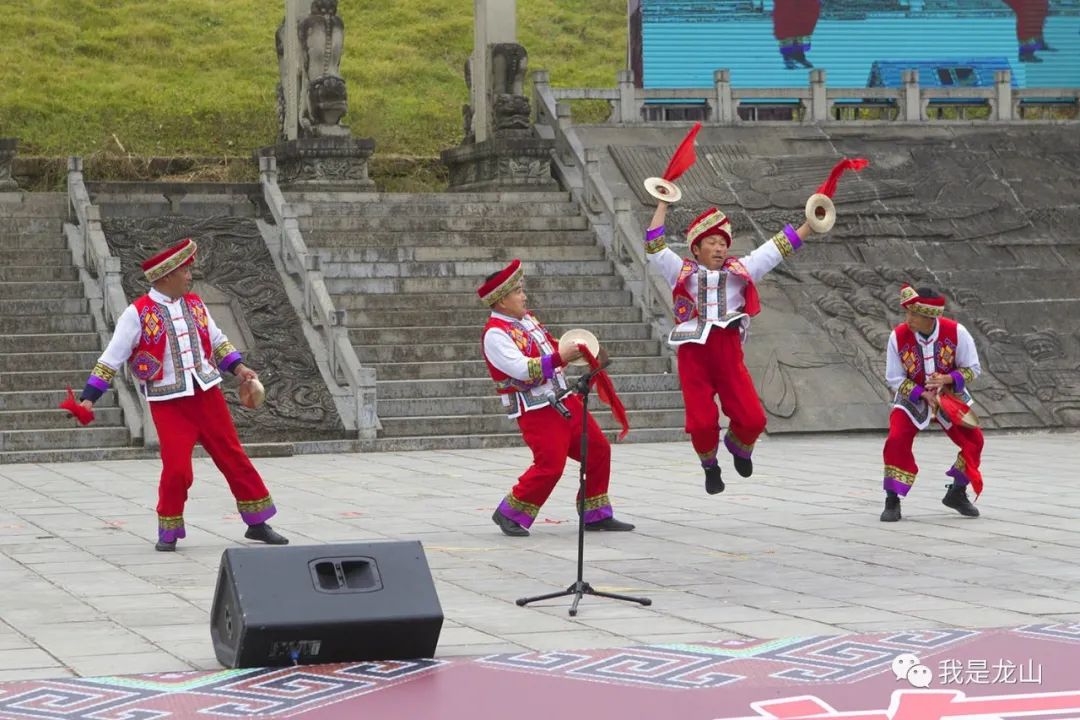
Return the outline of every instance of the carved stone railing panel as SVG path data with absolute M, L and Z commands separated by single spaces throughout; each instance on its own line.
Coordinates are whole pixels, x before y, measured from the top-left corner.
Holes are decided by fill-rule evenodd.
M 254 411 L 239 405 L 236 382 L 228 378 L 222 385 L 242 442 L 295 441 L 346 437 L 346 431 L 323 380 L 255 221 L 249 218 L 168 216 L 151 218 L 109 218 L 102 222 L 113 255 L 121 259 L 120 272 L 125 293 L 132 299 L 148 290 L 139 262 L 179 238 L 191 235 L 199 245 L 198 257 L 193 270 L 197 289 L 209 303 L 214 295 L 228 300 L 233 320 L 238 324 L 241 338 L 230 338 L 240 346 L 242 338 L 252 344 L 243 349 L 246 362 L 259 373 L 267 394 L 266 404 Z M 223 326 L 225 318 L 215 318 Z

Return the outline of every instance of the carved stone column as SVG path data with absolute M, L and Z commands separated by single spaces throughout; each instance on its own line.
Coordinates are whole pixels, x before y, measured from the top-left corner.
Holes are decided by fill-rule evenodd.
M 18 185 L 14 180 L 12 174 L 12 167 L 14 158 L 16 154 L 18 141 L 17 138 L 0 138 L 0 192 L 8 192 L 18 190 Z
M 485 65 L 489 70 L 484 94 L 477 93 L 473 83 L 471 62 L 465 66 L 465 75 L 472 103 L 463 110 L 466 121 L 465 139 L 461 145 L 441 152 L 441 161 L 449 168 L 449 190 L 462 192 L 497 191 L 551 191 L 559 189 L 551 173 L 551 158 L 554 142 L 539 137 L 532 123 L 530 101 L 524 93 L 524 82 L 527 66 L 527 53 L 523 47 L 515 43 L 493 43 L 488 45 Z M 469 121 L 474 129 L 481 124 L 490 131 L 483 140 L 476 142 L 477 133 L 470 132 Z
M 299 5 L 305 0 L 286 0 L 286 19 L 278 28 L 275 38 L 279 62 L 278 115 L 280 124 L 279 143 L 255 151 L 255 157 L 272 156 L 276 158 L 280 185 L 328 185 L 350 190 L 373 190 L 375 186 L 368 174 L 368 161 L 376 146 L 372 138 L 355 138 L 341 120 L 348 110 L 346 83 L 339 73 L 344 41 L 344 22 L 337 14 L 338 0 L 309 0 L 310 12 L 302 13 Z M 298 116 L 292 118 L 293 107 Z

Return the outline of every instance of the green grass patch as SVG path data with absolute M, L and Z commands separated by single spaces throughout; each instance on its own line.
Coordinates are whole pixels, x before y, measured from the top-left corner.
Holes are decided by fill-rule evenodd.
M 273 143 L 276 136 L 275 90 L 278 72 L 273 35 L 284 14 L 284 3 L 274 0 L 4 0 L 0 6 L 0 135 L 20 138 L 20 154 L 59 157 L 68 155 L 158 157 L 184 156 L 245 157 L 255 148 Z M 356 136 L 376 139 L 376 153 L 431 158 L 462 140 L 461 106 L 468 101 L 462 66 L 473 46 L 473 4 L 467 0 L 342 0 L 339 7 L 346 33 L 342 69 L 349 93 L 349 111 L 344 120 Z M 555 87 L 614 87 L 616 72 L 626 63 L 626 0 L 518 0 L 518 40 L 529 52 L 529 69 L 548 69 Z M 425 161 L 397 178 L 399 183 L 426 182 L 432 171 Z

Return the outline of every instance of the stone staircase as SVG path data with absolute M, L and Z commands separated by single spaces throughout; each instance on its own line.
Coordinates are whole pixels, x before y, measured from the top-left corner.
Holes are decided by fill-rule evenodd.
M 596 334 L 614 360 L 609 372 L 626 407 L 632 428 L 628 441 L 656 441 L 682 438 L 682 405 L 677 376 L 668 373 L 669 362 L 578 207 L 565 192 L 546 193 L 422 194 L 286 193 L 310 249 L 319 254 L 326 283 L 337 308 L 346 310 L 350 336 L 361 362 L 377 370 L 378 413 L 384 429 L 372 447 L 384 450 L 519 445 L 516 423 L 507 419 L 482 361 L 480 339 L 487 312 L 474 293 L 484 277 L 515 257 L 524 260 L 529 306 L 556 336 L 572 327 L 586 327 Z M 593 395 L 592 406 L 602 427 L 612 431 L 618 426 Z
M 95 407 L 96 421 L 89 427 L 80 427 L 58 406 L 69 383 L 77 393 L 102 349 L 62 229 L 67 209 L 66 195 L 50 193 L 0 193 L 0 462 L 48 462 L 104 456 L 119 457 L 113 450 L 130 446 L 130 437 L 114 392 L 107 393 Z

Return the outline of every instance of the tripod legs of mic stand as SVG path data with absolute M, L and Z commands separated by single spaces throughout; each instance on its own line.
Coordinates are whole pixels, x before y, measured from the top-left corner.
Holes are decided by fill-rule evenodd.
M 586 581 L 577 581 L 566 590 L 528 598 L 522 598 L 515 601 L 519 607 L 534 602 L 568 596 L 574 596 L 569 612 L 569 616 L 576 616 L 578 611 L 578 605 L 584 595 L 589 595 L 638 603 L 644 606 L 651 606 L 651 599 L 634 597 L 603 591 L 597 591 Z
M 517 606 L 524 606 L 529 603 L 573 595 L 573 600 L 568 614 L 573 617 L 577 615 L 579 603 L 584 595 L 588 595 L 638 603 L 643 606 L 651 606 L 651 599 L 635 597 L 596 590 L 587 582 L 583 581 L 583 573 L 585 497 L 586 487 L 585 478 L 588 448 L 587 443 L 589 415 L 588 410 L 588 397 L 589 391 L 588 376 L 584 376 L 577 389 L 582 398 L 582 420 L 579 481 L 578 511 L 579 515 L 578 538 L 577 580 L 565 590 L 516 600 Z

